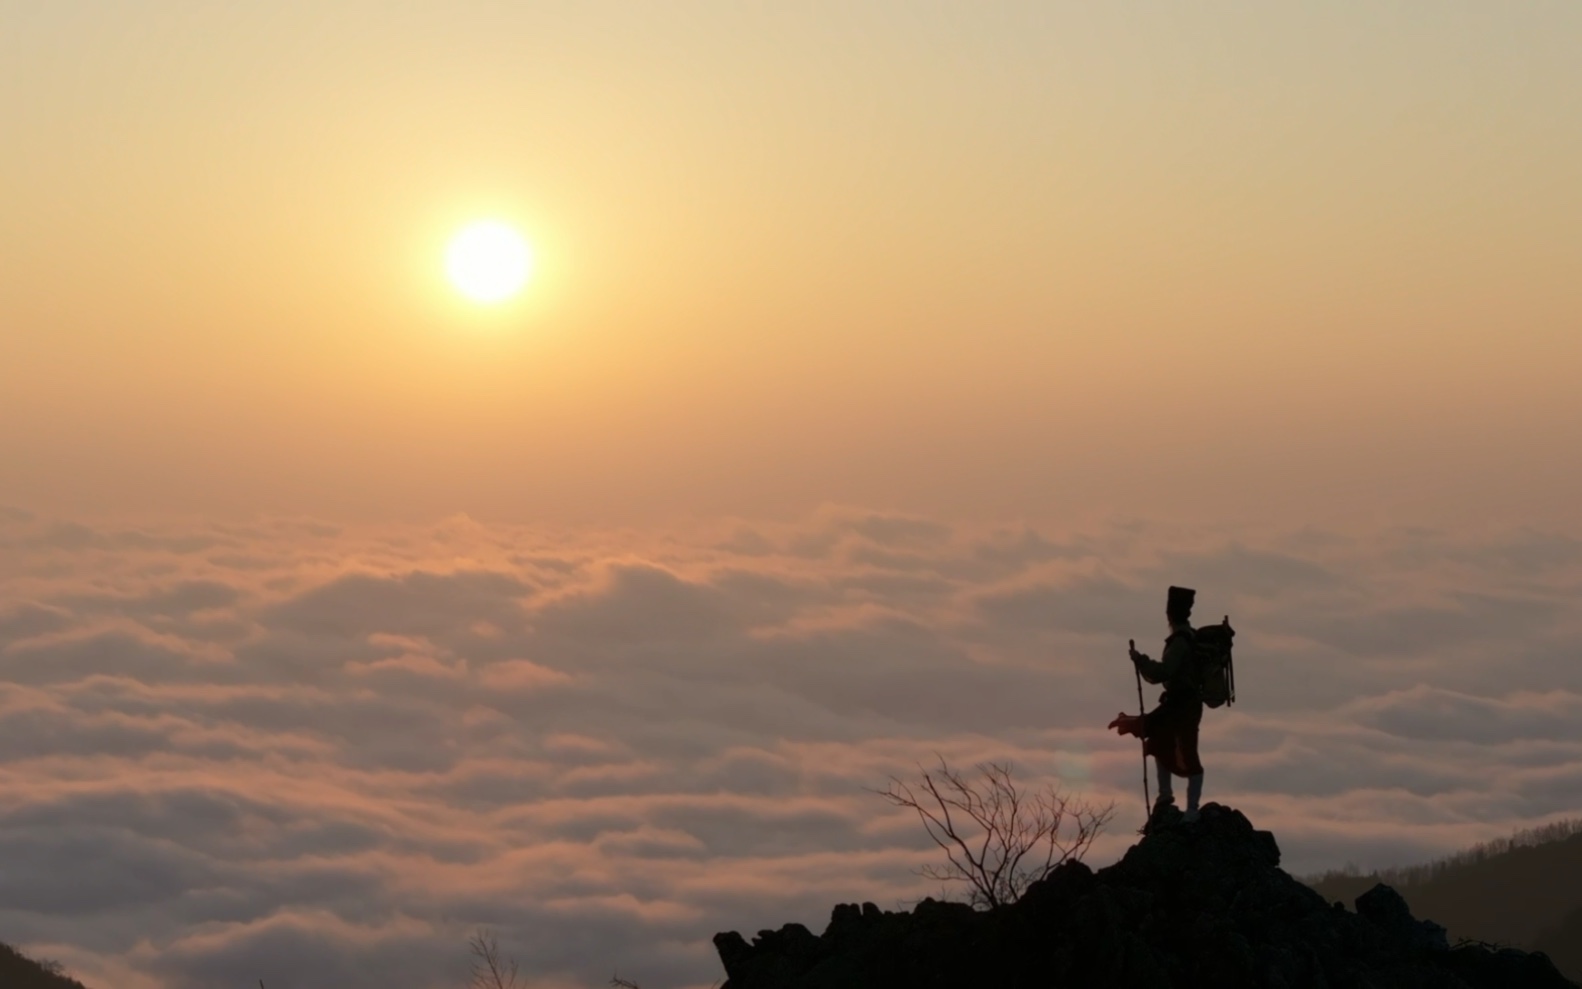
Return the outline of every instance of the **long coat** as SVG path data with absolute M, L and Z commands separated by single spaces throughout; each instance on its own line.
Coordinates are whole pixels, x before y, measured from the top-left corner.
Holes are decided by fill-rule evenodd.
M 1143 717 L 1141 727 L 1145 754 L 1160 759 L 1173 775 L 1189 777 L 1204 772 L 1198 753 L 1198 735 L 1204 707 L 1198 686 L 1193 676 L 1195 648 L 1191 626 L 1184 622 L 1174 625 L 1158 662 L 1140 653 L 1135 663 L 1143 678 L 1152 684 L 1163 684 L 1165 689 L 1158 706 Z

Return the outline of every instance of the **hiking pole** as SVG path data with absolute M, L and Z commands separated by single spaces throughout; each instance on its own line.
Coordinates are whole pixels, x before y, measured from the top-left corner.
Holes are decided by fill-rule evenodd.
M 1145 799 L 1145 826 L 1151 815 L 1151 802 L 1148 779 L 1146 745 L 1146 738 L 1139 731 L 1139 736 L 1142 743 L 1142 757 L 1143 779 Z M 1134 672 L 1136 679 L 1139 704 L 1140 718 L 1146 719 L 1146 711 L 1140 670 L 1134 662 Z M 1130 653 L 1135 656 L 1135 640 L 1129 640 Z

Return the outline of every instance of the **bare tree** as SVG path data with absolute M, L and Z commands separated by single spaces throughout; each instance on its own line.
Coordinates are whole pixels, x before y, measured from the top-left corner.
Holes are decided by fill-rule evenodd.
M 1043 878 L 1067 860 L 1080 860 L 1114 815 L 1113 803 L 1099 808 L 1065 794 L 1053 786 L 1026 794 L 1015 785 L 1009 764 L 986 763 L 976 767 L 980 778 L 973 780 L 949 767 L 941 755 L 937 770 L 919 769 L 920 778 L 911 784 L 891 776 L 888 788 L 872 791 L 896 806 L 915 811 L 930 838 L 946 853 L 947 866 L 926 866 L 917 873 L 932 880 L 969 883 L 969 901 L 975 908 L 991 908 L 1017 901 L 1031 883 Z
M 495 936 L 487 930 L 480 930 L 468 940 L 473 957 L 469 989 L 518 989 L 518 966 L 514 959 L 503 959 Z

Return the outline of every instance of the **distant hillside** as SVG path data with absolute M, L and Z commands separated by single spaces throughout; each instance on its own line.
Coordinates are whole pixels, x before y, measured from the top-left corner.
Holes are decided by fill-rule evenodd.
M 0 987 L 7 989 L 86 989 L 83 984 L 58 972 L 57 966 L 40 963 L 28 958 L 7 945 L 0 943 Z
M 1534 946 L 1535 950 L 1544 951 L 1559 968 L 1576 982 L 1582 970 L 1582 906 L 1569 913 L 1558 927 L 1538 939 Z
M 1302 880 L 1328 900 L 1348 903 L 1380 881 L 1400 891 L 1416 914 L 1432 917 L 1447 928 L 1452 939 L 1468 938 L 1546 952 L 1571 979 L 1582 980 L 1582 820 L 1569 820 L 1487 843 L 1429 864 L 1362 875 L 1355 872 L 1333 872 Z

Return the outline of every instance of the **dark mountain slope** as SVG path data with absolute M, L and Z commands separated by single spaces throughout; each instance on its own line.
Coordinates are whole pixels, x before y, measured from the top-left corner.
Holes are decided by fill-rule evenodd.
M 1444 924 L 1453 940 L 1469 938 L 1519 947 L 1536 947 L 1539 937 L 1557 928 L 1569 913 L 1582 906 L 1582 833 L 1570 833 L 1556 840 L 1531 845 L 1507 840 L 1498 851 L 1484 846 L 1430 865 L 1361 876 L 1330 875 L 1307 882 L 1326 899 L 1349 900 L 1358 891 L 1382 881 L 1394 886 L 1407 900 L 1414 911 Z M 1572 969 L 1572 978 L 1582 976 L 1582 969 Z
M 23 955 L 7 945 L 0 944 L 0 986 L 4 989 L 85 989 L 82 983 L 58 973 L 50 968 Z
M 1272 834 L 1255 830 L 1240 812 L 1210 803 L 1195 824 L 1178 823 L 1141 839 L 1120 861 L 1095 873 L 1082 863 L 1067 863 L 1011 905 L 979 913 L 962 904 L 925 900 L 910 912 L 884 912 L 869 904 L 836 906 L 826 931 L 818 937 L 797 923 L 760 933 L 751 945 L 734 931 L 713 939 L 729 978 L 726 989 L 998 989 L 1076 987 L 1314 987 L 1433 987 L 1437 989 L 1575 989 L 1543 955 L 1473 946 L 1450 948 L 1443 927 L 1414 919 L 1399 895 L 1382 885 L 1357 898 L 1357 913 L 1331 903 L 1278 868 L 1279 850 Z
M 1572 911 L 1553 929 L 1537 939 L 1533 946 L 1535 950 L 1546 952 L 1560 970 L 1574 980 L 1582 979 L 1582 906 Z

